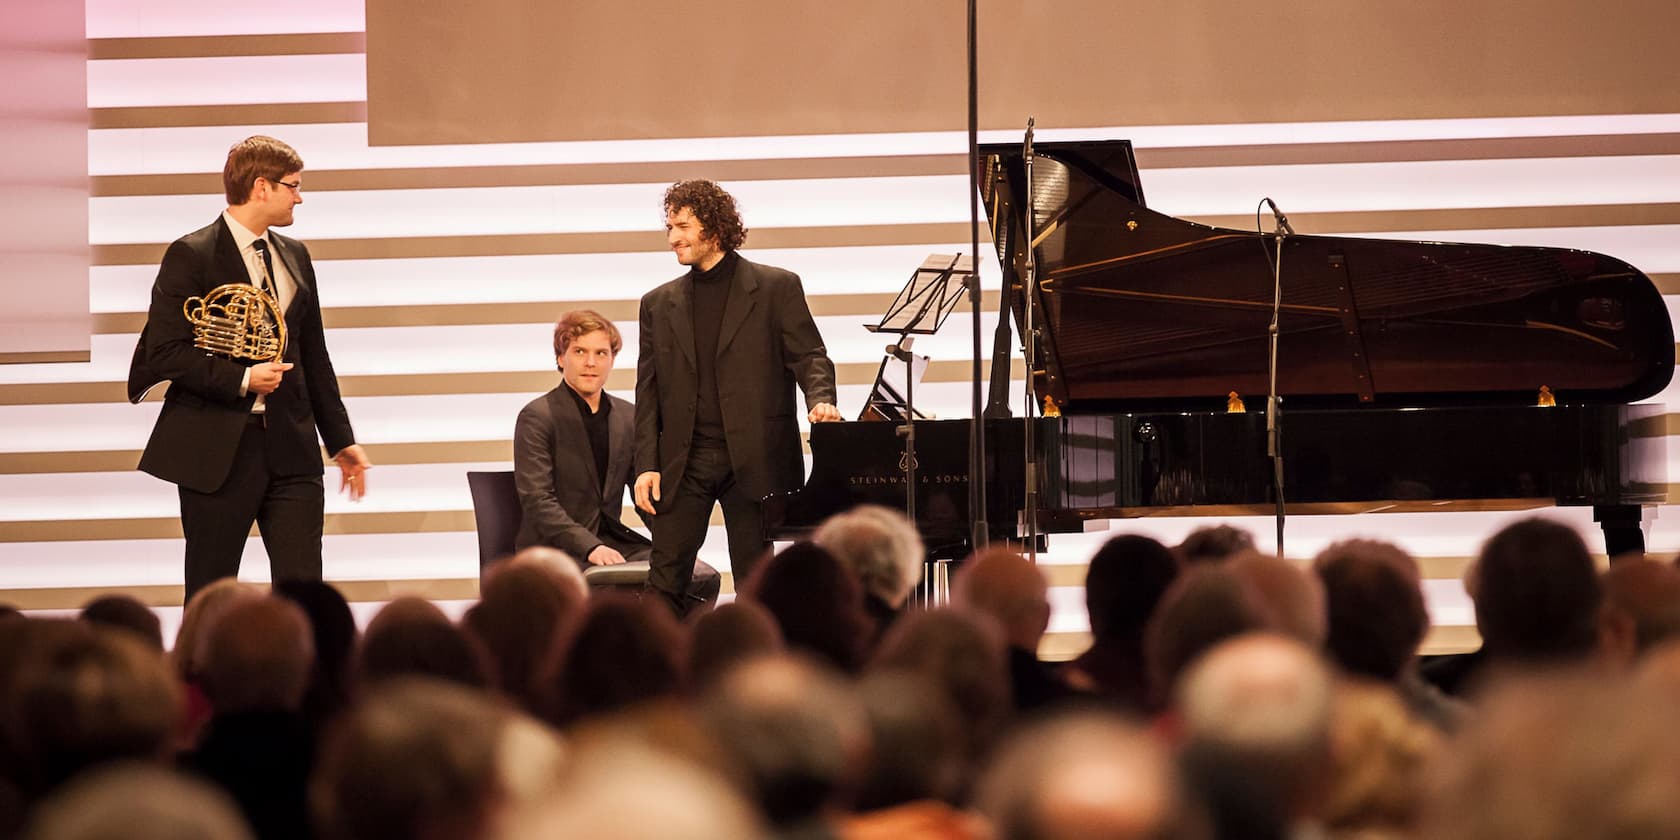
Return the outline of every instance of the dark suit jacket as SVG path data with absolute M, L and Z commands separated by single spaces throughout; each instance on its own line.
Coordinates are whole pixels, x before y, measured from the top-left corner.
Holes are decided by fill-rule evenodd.
M 721 322 L 717 352 L 717 379 L 727 445 L 738 486 L 756 498 L 803 484 L 803 462 L 799 440 L 795 385 L 804 391 L 807 405 L 836 402 L 834 369 L 811 315 L 797 274 L 741 259 L 735 270 L 732 290 Z M 663 502 L 674 499 L 687 463 L 695 423 L 697 374 L 692 319 L 692 283 L 687 274 L 649 291 L 641 300 L 637 390 L 636 472 L 660 471 Z
M 612 404 L 608 428 L 609 448 L 606 476 L 600 476 L 576 402 L 563 384 L 529 403 L 517 417 L 514 441 L 514 470 L 516 489 L 524 515 L 515 548 L 546 545 L 561 549 L 582 563 L 593 548 L 605 543 L 622 552 L 625 546 L 648 545 L 650 541 L 620 522 L 625 490 L 630 487 L 635 408 L 628 401 L 603 393 Z
M 199 492 L 215 492 L 228 476 L 255 394 L 238 395 L 247 362 L 219 357 L 193 347 L 191 326 L 181 311 L 186 298 L 204 295 L 221 284 L 249 282 L 249 274 L 226 223 L 219 216 L 213 223 L 170 244 L 153 287 L 147 322 L 132 359 L 128 385 L 130 399 L 137 402 L 147 389 L 164 380 L 171 381 L 160 415 L 138 466 L 142 471 Z M 295 364 L 266 402 L 269 471 L 282 475 L 320 474 L 324 469 L 315 430 L 333 454 L 355 442 L 325 342 L 312 262 L 303 243 L 269 230 L 269 239 L 298 288 L 285 314 L 288 339 L 283 360 Z

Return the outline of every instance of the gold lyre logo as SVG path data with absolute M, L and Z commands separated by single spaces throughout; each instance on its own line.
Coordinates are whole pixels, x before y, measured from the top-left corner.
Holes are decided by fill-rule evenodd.
M 907 472 L 913 464 L 919 469 L 919 461 L 911 458 L 909 452 L 903 452 L 900 456 L 898 464 L 898 469 L 902 472 Z
M 183 303 L 183 313 L 193 328 L 193 344 L 199 349 L 233 358 L 262 362 L 277 361 L 283 357 L 286 343 L 286 324 L 275 299 L 262 289 L 246 283 L 232 283 L 218 286 L 202 297 L 190 297 Z

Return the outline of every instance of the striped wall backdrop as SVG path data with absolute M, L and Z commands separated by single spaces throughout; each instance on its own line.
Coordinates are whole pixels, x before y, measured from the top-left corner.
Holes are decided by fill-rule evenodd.
M 218 170 L 228 145 L 257 132 L 291 142 L 306 159 L 304 202 L 289 233 L 309 243 L 316 262 L 330 346 L 355 427 L 376 466 L 364 502 L 328 497 L 325 573 L 355 601 L 378 602 L 403 592 L 456 602 L 476 595 L 477 554 L 465 470 L 507 467 L 517 409 L 558 382 L 548 336 L 562 310 L 594 306 L 617 321 L 627 340 L 608 388 L 633 396 L 637 297 L 680 271 L 664 247 L 659 194 L 675 178 L 717 178 L 739 197 L 750 228 L 749 256 L 800 272 L 840 375 L 842 412 L 856 416 L 884 343 L 862 329 L 928 253 L 968 250 L 964 138 L 960 132 L 390 147 L 368 145 L 363 5 L 355 0 L 311 0 L 260 9 L 194 1 L 88 0 L 89 294 L 95 330 L 89 363 L 0 365 L 0 601 L 36 610 L 74 609 L 100 591 L 120 588 L 164 609 L 180 605 L 181 543 L 174 487 L 133 470 L 160 403 L 126 404 L 122 385 L 157 265 L 169 241 L 212 220 L 222 207 Z M 1673 309 L 1680 298 L 1680 114 L 1039 129 L 1041 140 L 1127 136 L 1135 142 L 1151 207 L 1194 220 L 1246 229 L 1258 196 L 1274 196 L 1302 232 L 1580 247 L 1616 255 L 1653 275 Z M 1303 559 L 1337 538 L 1364 536 L 1395 540 L 1422 560 L 1435 627 L 1428 646 L 1439 651 L 1473 644 L 1473 619 L 1458 576 L 1482 539 L 1521 511 L 1292 517 L 1286 536 L 1289 555 Z M 1057 537 L 1045 561 L 1057 606 L 1047 652 L 1078 650 L 1086 628 L 1080 585 L 1087 556 L 1112 532 L 1143 532 L 1172 544 L 1206 520 L 1156 518 L 1113 523 L 1111 532 Z M 941 335 L 917 346 L 936 360 L 917 398 L 939 417 L 967 417 L 969 312 L 960 310 Z M 1655 509 L 1647 539 L 1662 554 L 1680 550 L 1680 509 Z M 1548 511 L 1603 549 L 1588 509 Z M 242 575 L 266 580 L 267 559 L 253 538 Z M 720 569 L 729 565 L 719 528 L 701 555 Z M 1271 546 L 1270 518 L 1233 519 Z M 1664 438 L 1680 427 L 1673 413 L 1644 434 Z M 995 263 L 984 276 L 995 302 Z M 988 340 L 994 315 L 980 315 Z M 1655 400 L 1676 403 L 1674 387 Z

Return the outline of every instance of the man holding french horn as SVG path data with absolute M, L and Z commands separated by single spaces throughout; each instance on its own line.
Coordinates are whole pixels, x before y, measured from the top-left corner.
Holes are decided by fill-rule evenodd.
M 287 143 L 255 135 L 230 148 L 222 176 L 229 206 L 213 223 L 170 244 L 152 290 L 148 319 L 133 357 L 128 384 L 130 401 L 138 402 L 151 387 L 166 379 L 171 384 L 138 468 L 178 486 L 184 536 L 186 599 L 217 578 L 236 575 L 251 525 L 257 523 L 275 580 L 320 580 L 324 507 L 323 467 L 316 431 L 342 472 L 341 490 L 357 501 L 365 494 L 369 460 L 355 440 L 325 343 L 313 264 L 305 245 L 272 230 L 292 224 L 295 205 L 302 204 L 302 159 Z

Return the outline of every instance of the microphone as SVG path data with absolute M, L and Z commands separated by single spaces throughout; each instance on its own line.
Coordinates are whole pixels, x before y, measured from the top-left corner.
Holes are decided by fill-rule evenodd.
M 1029 116 L 1025 133 L 1023 153 L 1025 157 L 1030 159 L 1033 155 L 1033 137 L 1035 121 L 1033 117 Z
M 1270 197 L 1267 197 L 1262 200 L 1270 207 L 1278 226 L 1281 230 L 1289 235 L 1296 235 L 1296 231 L 1293 228 L 1287 217 Z

